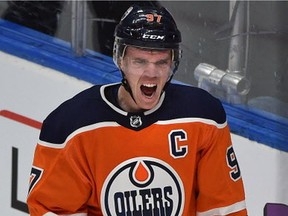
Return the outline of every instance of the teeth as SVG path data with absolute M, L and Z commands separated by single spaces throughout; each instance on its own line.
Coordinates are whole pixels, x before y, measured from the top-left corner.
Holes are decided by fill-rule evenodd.
M 150 87 L 151 88 L 156 86 L 156 84 L 143 84 L 143 86 L 148 87 Z

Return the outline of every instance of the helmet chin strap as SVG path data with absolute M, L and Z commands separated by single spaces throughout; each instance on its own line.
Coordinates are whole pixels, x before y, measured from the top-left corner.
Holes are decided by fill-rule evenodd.
M 137 104 L 132 92 L 131 88 L 126 78 L 125 79 L 125 75 L 123 71 L 119 65 L 118 62 L 117 64 L 119 69 L 120 69 L 122 76 L 122 78 L 121 83 L 124 88 L 130 95 L 134 102 Z M 122 60 L 124 56 L 126 51 L 127 46 L 126 44 L 123 48 L 121 56 Z M 117 61 L 118 61 L 117 59 L 116 63 Z
M 167 87 L 170 83 L 172 79 L 178 68 L 179 64 L 178 60 L 177 62 L 176 60 L 174 67 L 174 68 L 171 75 L 165 84 L 162 90 L 162 93 L 161 94 L 165 91 Z
M 134 102 L 137 104 L 137 103 L 134 97 L 130 86 L 126 78 L 125 79 L 125 75 L 123 71 L 121 69 L 122 77 L 121 83 L 124 88 L 130 95 Z

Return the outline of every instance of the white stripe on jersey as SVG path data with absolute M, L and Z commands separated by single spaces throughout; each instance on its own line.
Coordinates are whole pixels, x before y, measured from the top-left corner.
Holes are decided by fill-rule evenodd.
M 240 211 L 245 209 L 246 208 L 246 204 L 245 201 L 241 201 L 236 203 L 235 203 L 229 206 L 227 206 L 225 207 L 212 209 L 204 212 L 197 212 L 196 216 L 204 216 L 221 215 L 226 215 Z
M 167 120 L 159 121 L 154 124 L 164 125 L 171 124 L 184 123 L 188 123 L 199 122 L 210 125 L 213 125 L 220 129 L 225 128 L 227 125 L 227 121 L 222 124 L 218 124 L 218 123 L 214 121 L 209 119 L 200 118 L 196 118 L 190 117 L 192 118 L 182 118 Z
M 91 130 L 98 129 L 96 128 L 111 127 L 116 127 L 121 126 L 116 122 L 101 122 L 94 124 L 90 125 L 80 128 L 76 130 L 68 136 L 64 142 L 65 143 L 59 144 L 51 143 L 40 140 L 38 142 L 39 145 L 51 148 L 60 149 L 65 148 L 66 145 L 69 140 L 78 134 Z M 161 125 L 178 124 L 183 123 L 187 123 L 200 122 L 205 124 L 212 125 L 220 129 L 223 128 L 227 126 L 227 122 L 222 123 L 224 124 L 219 124 L 213 120 L 201 118 L 177 118 L 179 119 L 165 120 L 156 122 L 155 124 Z

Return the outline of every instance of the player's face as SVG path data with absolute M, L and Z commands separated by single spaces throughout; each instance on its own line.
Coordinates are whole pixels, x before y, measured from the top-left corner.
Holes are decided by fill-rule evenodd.
M 127 80 L 131 88 L 133 96 L 136 102 L 136 104 L 131 100 L 131 106 L 138 106 L 135 108 L 139 110 L 141 109 L 148 110 L 153 108 L 158 102 L 162 91 L 164 86 L 169 78 L 171 74 L 172 59 L 171 54 L 171 50 L 156 50 L 142 49 L 134 47 L 127 47 L 125 55 L 120 64 L 121 68 L 124 73 Z

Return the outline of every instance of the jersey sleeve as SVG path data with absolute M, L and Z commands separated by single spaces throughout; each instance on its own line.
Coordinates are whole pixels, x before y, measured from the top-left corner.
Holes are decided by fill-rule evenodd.
M 205 145 L 201 151 L 201 158 L 199 162 L 197 177 L 198 186 L 197 207 L 197 216 L 225 215 L 234 216 L 246 216 L 247 214 L 245 202 L 245 198 L 243 184 L 239 165 L 231 143 L 230 132 L 227 125 L 222 128 L 215 127 L 214 130 L 207 132 L 207 140 Z
M 89 179 L 89 175 L 85 169 L 85 164 L 79 155 L 82 149 L 72 148 L 74 140 L 73 139 L 65 144 L 52 144 L 40 142 L 36 146 L 32 170 L 31 171 L 29 193 L 27 201 L 29 209 L 30 215 L 33 216 L 43 215 L 49 212 L 59 215 L 74 214 L 78 213 L 82 215 L 86 215 L 86 211 L 88 201 L 91 194 L 91 185 Z

